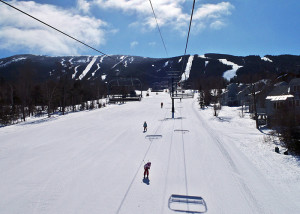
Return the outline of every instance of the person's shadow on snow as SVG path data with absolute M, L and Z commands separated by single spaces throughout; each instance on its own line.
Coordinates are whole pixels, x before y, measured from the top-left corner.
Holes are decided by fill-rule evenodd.
M 150 181 L 149 178 L 144 178 L 143 180 L 143 184 L 144 183 L 148 185 L 150 185 Z

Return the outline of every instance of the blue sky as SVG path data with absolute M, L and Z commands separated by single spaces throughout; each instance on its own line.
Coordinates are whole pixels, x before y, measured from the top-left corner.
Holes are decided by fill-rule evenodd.
M 152 0 L 153 5 L 166 46 L 168 56 L 163 46 L 150 5 L 149 0 L 62 0 L 20 1 L 6 1 L 23 10 L 107 54 L 118 54 L 160 58 L 178 56 L 184 54 L 185 45 L 191 9 L 193 0 Z M 196 0 L 194 15 L 187 54 L 223 53 L 241 56 L 254 55 L 263 56 L 269 54 L 273 55 L 288 54 L 300 55 L 300 0 L 223 0 Z M 35 54 L 55 56 L 60 55 L 99 55 L 99 53 L 89 49 L 30 18 L 12 9 L 0 2 L 0 58 L 6 57 L 17 54 Z

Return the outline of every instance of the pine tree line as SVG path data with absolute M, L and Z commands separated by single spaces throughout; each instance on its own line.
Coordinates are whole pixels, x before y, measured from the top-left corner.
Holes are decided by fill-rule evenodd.
M 71 73 L 71 69 L 65 68 L 58 64 L 58 68 L 54 71 L 60 73 L 59 77 L 56 79 L 37 80 L 35 75 L 37 71 L 32 68 L 28 62 L 22 69 L 17 72 L 17 77 L 7 80 L 0 76 L 0 125 L 7 125 L 15 123 L 20 120 L 25 121 L 27 117 L 47 114 L 49 118 L 53 113 L 57 112 L 64 114 L 68 111 L 74 111 L 90 109 L 102 107 L 102 103 L 98 101 L 107 94 L 106 85 L 100 80 L 96 81 L 76 80 L 70 78 Z

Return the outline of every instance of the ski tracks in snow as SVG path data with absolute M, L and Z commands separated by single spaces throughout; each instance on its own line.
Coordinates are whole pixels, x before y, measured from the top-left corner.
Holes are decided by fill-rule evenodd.
M 210 137 L 214 139 L 213 141 L 220 151 L 223 156 L 227 161 L 226 163 L 228 163 L 234 174 L 232 174 L 233 179 L 235 179 L 239 185 L 242 190 L 244 191 L 243 195 L 246 200 L 251 208 L 252 208 L 253 212 L 258 213 L 265 213 L 262 208 L 261 206 L 254 196 L 249 188 L 246 184 L 241 175 L 236 165 L 232 159 L 230 155 L 221 142 L 215 131 L 202 119 L 198 112 L 197 112 L 195 107 L 193 107 L 194 112 L 197 117 L 202 124 L 203 128 L 204 126 L 206 130 L 209 133 Z M 192 105 L 195 106 L 195 100 Z
M 154 139 L 150 140 L 150 143 L 143 157 L 143 160 L 141 160 L 140 164 L 137 169 L 137 170 L 134 175 L 132 179 L 130 184 L 129 185 L 121 202 L 116 212 L 116 214 L 119 214 L 122 208 L 133 185 L 133 183 L 137 183 L 140 181 L 136 179 L 139 177 L 137 176 L 138 174 L 141 170 L 143 166 L 143 164 L 145 164 L 146 157 L 147 157 L 150 150 L 153 144 L 153 140 Z M 168 112 L 168 110 L 165 110 L 164 119 L 160 121 L 160 123 L 156 129 L 154 133 L 155 136 L 158 132 L 158 131 L 162 131 L 162 126 L 165 120 L 166 116 Z

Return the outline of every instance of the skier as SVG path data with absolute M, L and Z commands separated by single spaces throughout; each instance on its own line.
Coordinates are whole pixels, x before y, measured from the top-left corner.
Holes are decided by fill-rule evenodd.
M 151 167 L 151 162 L 147 162 L 144 166 L 144 180 L 146 175 L 147 175 L 147 179 L 148 179 L 150 167 Z
M 147 125 L 146 120 L 143 125 L 144 129 L 144 132 L 148 131 L 147 130 Z
M 163 108 L 163 102 L 161 102 L 161 108 Z

